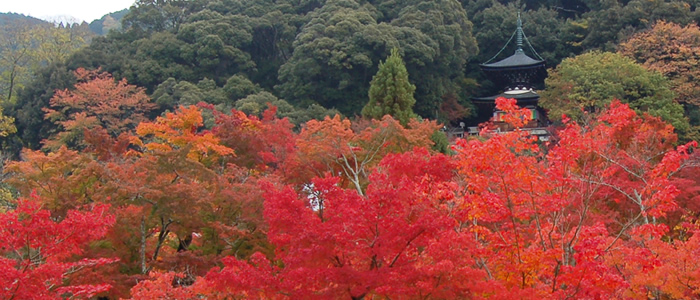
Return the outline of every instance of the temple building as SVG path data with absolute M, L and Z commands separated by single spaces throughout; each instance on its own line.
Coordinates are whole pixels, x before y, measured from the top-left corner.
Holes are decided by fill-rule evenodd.
M 535 85 L 543 82 L 547 74 L 545 62 L 534 49 L 523 32 L 520 14 L 518 14 L 517 27 L 510 39 L 502 49 L 490 60 L 480 65 L 481 69 L 492 82 L 501 88 L 502 92 L 496 95 L 472 98 L 473 103 L 478 107 L 480 112 L 493 111 L 492 121 L 496 131 L 507 131 L 512 130 L 507 123 L 502 121 L 503 112 L 496 109 L 495 99 L 499 97 L 515 98 L 519 106 L 530 109 L 531 113 L 529 121 L 522 130 L 527 130 L 545 140 L 548 136 L 546 129 L 548 122 L 545 111 L 538 106 L 539 96 L 534 89 Z M 512 41 L 514 36 L 516 40 L 516 49 L 514 54 L 501 60 L 493 62 Z M 528 51 L 536 58 L 528 57 L 523 47 L 526 43 Z M 469 133 L 475 135 L 476 128 L 470 126 Z

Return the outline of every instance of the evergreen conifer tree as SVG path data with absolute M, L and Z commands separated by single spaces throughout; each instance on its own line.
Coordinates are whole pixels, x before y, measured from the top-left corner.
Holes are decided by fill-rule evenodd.
M 404 126 L 408 123 L 410 119 L 416 116 L 412 109 L 416 101 L 413 95 L 416 87 L 409 82 L 407 70 L 397 48 L 391 49 L 391 54 L 384 63 L 380 63 L 377 74 L 373 78 L 369 90 L 369 101 L 362 110 L 362 115 L 367 118 L 375 119 L 379 119 L 388 114 L 397 119 Z

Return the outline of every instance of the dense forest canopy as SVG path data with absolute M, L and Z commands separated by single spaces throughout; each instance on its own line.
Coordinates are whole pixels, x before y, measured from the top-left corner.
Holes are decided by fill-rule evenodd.
M 692 299 L 700 296 L 700 265 L 696 260 L 700 246 L 700 157 L 696 149 L 700 130 L 700 105 L 696 74 L 700 69 L 700 2 L 693 0 L 435 0 L 139 0 L 131 7 L 86 24 L 49 24 L 0 15 L 0 138 L 4 160 L 0 186 L 0 293 L 0 299 L 123 298 L 221 299 L 240 298 L 288 299 L 389 298 L 424 299 L 543 299 L 558 298 L 633 299 Z M 485 116 L 477 116 L 471 97 L 497 94 L 502 88 L 487 80 L 478 64 L 514 53 L 514 43 L 507 44 L 520 14 L 527 39 L 548 66 L 549 78 L 537 86 L 553 123 L 547 143 L 521 130 L 448 141 L 443 129 L 465 122 L 472 127 Z M 509 126 L 519 129 L 533 112 L 501 97 L 496 102 Z
M 485 0 L 441 1 L 232 1 L 226 0 L 137 1 L 124 16 L 122 12 L 106 16 L 100 22 L 113 30 L 106 36 L 97 38 L 88 46 L 74 53 L 66 60 L 23 80 L 18 100 L 4 105 L 9 115 L 15 118 L 20 131 L 16 142 L 36 148 L 50 129 L 37 120 L 55 89 L 70 88 L 72 84 L 58 75 L 79 68 L 99 68 L 140 87 L 152 96 L 163 83 L 171 87 L 173 80 L 181 89 L 207 94 L 214 103 L 233 107 L 238 100 L 262 91 L 303 111 L 312 105 L 338 110 L 346 116 L 357 115 L 366 102 L 371 79 L 392 48 L 398 48 L 404 58 L 411 82 L 416 86 L 414 110 L 421 116 L 446 122 L 475 116 L 469 98 L 496 93 L 499 88 L 485 79 L 478 66 L 499 52 L 515 27 L 515 16 L 521 11 L 525 31 L 530 41 L 551 68 L 566 58 L 593 50 L 614 51 L 617 44 L 634 34 L 648 29 L 660 19 L 683 26 L 695 23 L 698 17 L 693 1 L 507 1 Z M 242 94 L 230 95 L 220 91 L 234 77 L 259 87 Z M 169 94 L 160 111 L 174 107 L 182 97 Z M 123 18 L 120 27 L 109 23 L 114 18 Z M 212 80 L 214 84 L 201 87 L 201 80 Z M 463 112 L 458 114 L 455 120 L 454 108 Z M 163 97 L 164 85 L 157 96 Z M 97 29 L 99 22 L 90 26 Z

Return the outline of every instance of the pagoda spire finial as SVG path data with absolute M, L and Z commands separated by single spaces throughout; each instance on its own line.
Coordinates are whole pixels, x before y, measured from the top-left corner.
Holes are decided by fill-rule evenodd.
M 517 35 L 516 42 L 517 47 L 516 52 L 516 53 L 521 52 L 523 52 L 522 45 L 523 47 L 523 37 L 524 33 L 522 29 L 522 22 L 520 12 L 518 12 L 516 34 Z

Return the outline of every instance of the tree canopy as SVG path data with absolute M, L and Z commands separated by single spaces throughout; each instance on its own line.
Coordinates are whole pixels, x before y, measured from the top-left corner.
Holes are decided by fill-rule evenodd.
M 546 88 L 541 94 L 540 105 L 549 110 L 549 117 L 554 120 L 561 120 L 563 115 L 581 122 L 587 118 L 586 113 L 597 113 L 616 99 L 628 104 L 639 113 L 648 113 L 654 116 L 660 117 L 673 125 L 680 132 L 686 132 L 689 128 L 688 120 L 683 113 L 683 109 L 674 99 L 674 95 L 670 88 L 669 80 L 660 73 L 646 69 L 629 58 L 616 53 L 595 51 L 566 59 L 554 69 L 550 70 L 549 77 L 545 80 Z
M 700 297 L 700 226 L 700 156 L 691 127 L 700 125 L 694 86 L 697 1 L 489 0 L 390 1 L 386 0 L 139 0 L 124 15 L 121 26 L 102 22 L 113 30 L 82 45 L 64 36 L 88 28 L 86 23 L 43 28 L 41 32 L 16 35 L 17 48 L 0 45 L 0 105 L 0 170 L 0 299 L 334 299 L 338 298 L 463 299 L 694 299 Z M 514 99 L 496 98 L 496 110 L 512 131 L 491 131 L 485 123 L 479 136 L 445 138 L 449 125 L 477 126 L 465 118 L 488 105 L 470 104 L 473 96 L 492 95 L 499 89 L 483 78 L 477 65 L 514 48 L 504 48 L 520 11 L 529 42 L 551 68 L 541 100 L 552 119 L 567 115 L 544 129 L 550 135 L 536 136 L 523 126 L 533 117 L 532 107 L 523 108 Z M 33 49 L 29 60 L 21 49 Z M 0 28 L 8 24 L 0 14 Z
M 697 66 L 700 56 L 700 28 L 693 23 L 683 27 L 677 24 L 660 21 L 649 30 L 635 34 L 630 39 L 619 45 L 618 52 L 633 59 L 648 69 L 660 72 L 670 79 L 671 87 L 676 96 L 675 100 L 684 106 L 686 114 L 690 119 L 692 127 L 689 134 L 691 138 L 697 140 L 700 135 L 700 89 L 695 80 L 699 75 L 700 70 Z
M 409 120 L 415 116 L 412 109 L 415 102 L 413 95 L 416 86 L 409 82 L 408 74 L 398 49 L 393 48 L 391 54 L 384 62 L 380 62 L 379 68 L 376 75 L 372 78 L 369 91 L 369 101 L 362 110 L 362 116 L 373 119 L 380 119 L 385 115 L 390 115 L 398 120 L 404 125 L 408 124 Z

